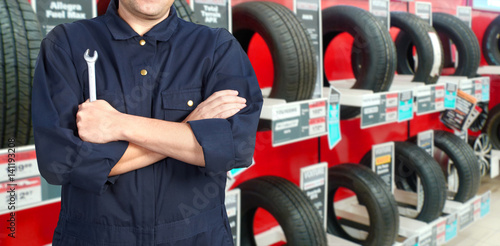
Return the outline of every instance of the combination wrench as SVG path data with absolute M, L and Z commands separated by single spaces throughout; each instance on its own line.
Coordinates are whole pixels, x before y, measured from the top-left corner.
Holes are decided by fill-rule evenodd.
M 96 100 L 96 84 L 95 67 L 95 63 L 98 58 L 98 54 L 96 49 L 93 56 L 89 56 L 89 50 L 88 48 L 84 54 L 84 59 L 86 60 L 88 67 L 89 88 L 89 96 L 90 102 L 92 102 Z

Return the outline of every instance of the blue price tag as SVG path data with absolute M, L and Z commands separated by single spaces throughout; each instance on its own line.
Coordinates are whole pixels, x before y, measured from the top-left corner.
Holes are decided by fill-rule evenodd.
M 491 201 L 490 197 L 490 193 L 488 192 L 487 194 L 483 195 L 483 197 L 481 199 L 481 210 L 480 215 L 481 219 L 483 217 L 490 212 L 490 201 Z
M 455 109 L 456 107 L 457 90 L 458 88 L 457 84 L 451 83 L 447 83 L 446 85 L 444 103 L 445 109 Z
M 445 241 L 447 242 L 457 236 L 457 216 L 456 214 L 452 216 L 450 216 L 447 220 L 446 224 L 446 228 Z
M 404 91 L 406 92 L 401 92 L 399 93 L 398 116 L 398 122 L 406 121 L 409 120 L 413 119 L 413 110 L 414 106 L 413 101 L 414 103 L 413 96 L 413 92 L 411 91 Z
M 340 125 L 340 92 L 331 86 L 330 89 L 328 104 L 328 136 L 329 148 L 332 149 L 341 140 Z
M 490 78 L 488 77 L 484 77 L 482 81 L 482 101 L 489 101 L 490 99 Z

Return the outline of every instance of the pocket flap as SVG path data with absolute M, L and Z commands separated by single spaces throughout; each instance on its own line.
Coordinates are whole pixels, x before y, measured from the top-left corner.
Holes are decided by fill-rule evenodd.
M 162 91 L 162 109 L 188 110 L 193 110 L 201 102 L 202 98 L 201 93 L 201 89 L 188 89 L 190 90 L 172 91 Z

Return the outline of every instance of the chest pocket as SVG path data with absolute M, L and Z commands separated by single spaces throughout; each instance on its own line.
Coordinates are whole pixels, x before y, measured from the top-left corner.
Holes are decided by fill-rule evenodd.
M 164 111 L 164 120 L 179 122 L 183 120 L 188 116 L 190 112 L 194 110 L 202 100 L 201 89 L 197 88 L 198 89 L 192 89 L 176 91 L 164 91 L 161 93 L 162 99 L 162 108 Z

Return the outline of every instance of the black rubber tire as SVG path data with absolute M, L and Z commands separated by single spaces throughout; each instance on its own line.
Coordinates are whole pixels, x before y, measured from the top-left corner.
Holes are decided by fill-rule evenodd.
M 12 137 L 16 138 L 16 145 L 19 146 L 33 143 L 33 135 L 31 121 L 31 96 L 32 82 L 34 74 L 34 69 L 42 37 L 40 26 L 31 6 L 26 0 L 0 0 L 0 93 L 0 148 L 6 147 L 8 143 L 8 139 Z
M 317 73 L 317 68 L 316 55 L 307 31 L 292 11 L 285 7 L 279 4 L 271 2 L 244 2 L 233 7 L 233 34 L 240 43 L 244 50 L 248 51 L 249 43 L 256 32 L 262 36 L 270 50 L 274 65 L 274 78 L 272 88 L 270 95 L 271 98 L 279 98 L 291 101 L 310 99 L 314 89 Z
M 177 12 L 177 16 L 182 19 L 187 21 L 195 23 L 199 23 L 195 17 L 193 12 L 186 0 L 175 0 L 173 4 Z
M 424 193 L 424 199 L 422 209 L 414 219 L 426 222 L 431 222 L 440 216 L 443 209 L 446 198 L 446 183 L 445 178 L 438 163 L 426 151 L 414 144 L 409 142 L 394 142 L 395 147 L 394 172 L 395 184 L 398 189 L 416 193 L 417 191 L 417 177 L 420 178 Z M 365 166 L 371 168 L 372 154 L 371 149 L 362 159 L 360 163 Z M 401 204 L 399 205 L 406 206 L 406 204 Z
M 352 88 L 373 90 L 375 92 L 386 91 L 390 88 L 396 69 L 396 49 L 387 28 L 383 26 L 374 15 L 363 9 L 351 6 L 341 6 L 328 7 L 322 11 L 323 33 L 323 52 L 325 53 L 328 46 L 333 39 L 338 35 L 344 32 L 348 33 L 355 38 L 353 49 L 351 56 L 351 64 L 355 76 L 357 80 Z M 349 119 L 359 115 L 359 108 L 353 107 L 341 106 L 341 119 Z M 329 85 L 328 80 L 325 75 L 325 84 Z
M 489 137 L 494 149 L 500 150 L 500 104 L 498 104 L 490 110 L 487 119 L 487 121 L 483 129 L 483 132 L 487 134 Z
M 489 109 L 488 102 L 478 102 L 477 105 L 478 106 L 482 109 L 482 111 L 473 122 L 469 128 L 471 131 L 476 132 L 481 131 L 484 127 L 486 124 L 487 119 L 488 117 Z
M 399 218 L 397 206 L 393 196 L 382 179 L 374 174 L 369 168 L 358 164 L 341 164 L 329 168 L 328 191 L 328 232 L 338 236 L 362 245 L 375 245 L 373 246 L 393 245 L 398 234 L 399 226 Z M 369 215 L 369 220 L 370 226 L 367 228 L 368 236 L 365 240 L 360 240 L 352 237 L 341 226 L 342 219 L 337 218 L 335 211 L 334 195 L 340 187 L 347 188 L 355 193 L 360 204 L 365 206 Z
M 470 78 L 477 76 L 477 71 L 480 61 L 480 47 L 477 38 L 472 30 L 462 21 L 455 16 L 445 13 L 434 12 L 433 15 L 433 28 L 440 34 L 441 42 L 447 42 L 447 40 L 451 40 L 455 45 L 459 55 L 458 64 L 454 74 L 452 75 L 461 76 L 466 76 Z
M 434 57 L 434 45 L 429 35 L 436 35 L 436 39 L 438 36 L 433 27 L 427 22 L 413 14 L 405 12 L 391 12 L 391 26 L 399 28 L 401 30 L 397 37 L 396 36 L 395 44 L 397 52 L 397 72 L 400 74 L 414 74 L 414 77 L 412 81 L 423 82 L 426 84 L 436 84 L 443 67 L 443 56 L 438 57 Z M 418 66 L 416 72 L 413 57 L 413 47 L 416 48 L 418 59 Z M 439 43 L 440 54 L 443 54 L 440 42 Z M 436 59 L 438 59 L 439 64 L 436 64 Z M 437 68 L 434 66 L 440 66 Z
M 447 177 L 447 167 L 448 159 L 450 159 L 457 171 L 459 184 L 457 193 L 454 195 L 453 200 L 461 202 L 465 202 L 476 195 L 480 184 L 480 168 L 476 157 L 472 148 L 464 141 L 459 137 L 449 132 L 438 130 L 434 130 L 434 140 L 435 150 L 434 157 L 440 165 L 443 172 Z
M 490 23 L 484 33 L 482 43 L 482 52 L 484 57 L 486 61 L 489 65 L 500 65 L 500 51 L 499 47 L 500 31 L 500 14 Z
M 238 186 L 241 190 L 241 246 L 256 245 L 253 229 L 254 216 L 258 208 L 262 208 L 269 212 L 277 221 L 280 225 L 285 235 L 288 246 L 316 245 L 320 246 L 327 245 L 326 234 L 324 230 L 322 221 L 319 215 L 309 199 L 297 186 L 283 178 L 274 176 L 264 176 L 246 181 Z

